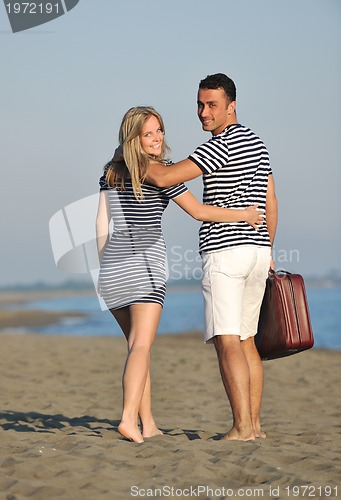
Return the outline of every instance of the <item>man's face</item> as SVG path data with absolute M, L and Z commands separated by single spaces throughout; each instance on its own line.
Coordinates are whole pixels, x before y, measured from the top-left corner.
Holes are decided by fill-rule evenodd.
M 209 131 L 214 135 L 221 133 L 229 123 L 231 107 L 232 103 L 229 102 L 224 90 L 219 88 L 220 89 L 199 89 L 198 94 L 198 111 L 197 111 L 200 122 L 201 121 L 203 130 Z

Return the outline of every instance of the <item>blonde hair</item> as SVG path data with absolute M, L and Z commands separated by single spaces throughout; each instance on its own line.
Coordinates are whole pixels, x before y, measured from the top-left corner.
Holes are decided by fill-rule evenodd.
M 146 177 L 148 167 L 151 160 L 163 162 L 165 159 L 165 154 L 170 150 L 164 140 L 162 143 L 160 155 L 155 157 L 149 155 L 141 148 L 140 137 L 144 125 L 148 118 L 155 116 L 158 120 L 160 124 L 160 128 L 164 134 L 165 132 L 164 124 L 161 116 L 153 107 L 143 106 L 131 108 L 126 112 L 122 120 L 119 132 L 119 142 L 122 147 L 121 157 L 115 154 L 110 163 L 106 176 L 106 180 L 109 186 L 119 188 L 121 191 L 125 189 L 124 181 L 130 176 L 135 197 L 138 200 L 143 200 L 142 185 Z

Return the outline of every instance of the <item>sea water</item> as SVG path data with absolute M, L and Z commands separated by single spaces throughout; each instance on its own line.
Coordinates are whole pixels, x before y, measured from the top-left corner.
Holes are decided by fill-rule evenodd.
M 48 334 L 92 336 L 117 336 L 122 334 L 111 313 L 107 310 L 103 311 L 96 296 L 86 296 L 82 295 L 42 300 L 27 303 L 23 307 L 30 309 L 39 309 L 51 311 L 78 311 L 85 315 L 78 317 L 68 317 L 59 323 L 25 330 Z M 341 346 L 341 288 L 306 288 L 311 320 L 315 341 L 315 347 L 340 350 Z M 169 287 L 159 327 L 158 334 L 170 333 L 175 334 L 190 331 L 203 331 L 204 326 L 203 315 L 203 300 L 199 287 Z

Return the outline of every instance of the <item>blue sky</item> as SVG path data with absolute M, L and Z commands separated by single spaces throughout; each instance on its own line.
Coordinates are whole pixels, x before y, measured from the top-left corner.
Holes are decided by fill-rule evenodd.
M 0 4 L 1 106 L 1 286 L 42 281 L 57 283 L 71 277 L 56 268 L 50 244 L 49 220 L 61 208 L 96 193 L 102 167 L 116 147 L 118 128 L 124 112 L 131 106 L 144 104 L 153 105 L 164 117 L 168 141 L 175 161 L 184 158 L 210 136 L 202 131 L 196 115 L 196 93 L 199 80 L 212 73 L 223 72 L 233 78 L 237 86 L 237 108 L 239 121 L 253 129 L 264 141 L 269 149 L 279 202 L 280 215 L 275 247 L 279 266 L 308 275 L 322 275 L 333 270 L 340 271 L 341 104 L 340 92 L 341 84 L 341 4 L 339 0 L 248 0 L 242 2 L 191 0 L 153 1 L 80 0 L 78 5 L 67 14 L 47 24 L 16 34 L 11 33 L 5 9 Z M 164 229 L 171 267 L 175 249 L 191 267 L 197 249 L 199 225 L 175 206 L 170 206 L 164 218 Z M 200 199 L 203 186 L 200 179 L 187 184 Z M 81 223 L 92 224 L 91 217 Z

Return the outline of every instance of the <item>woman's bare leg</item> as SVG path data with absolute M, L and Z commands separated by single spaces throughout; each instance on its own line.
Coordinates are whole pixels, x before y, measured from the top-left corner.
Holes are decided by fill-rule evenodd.
M 152 414 L 151 403 L 151 383 L 150 370 L 148 370 L 146 382 L 139 410 L 139 416 L 141 421 L 142 427 L 142 436 L 145 438 L 152 437 L 156 435 L 163 435 L 162 431 L 158 429 Z M 129 307 L 119 309 L 115 310 L 111 310 L 111 312 L 114 316 L 122 330 L 128 342 L 131 324 Z
M 137 442 L 143 442 L 143 437 L 149 437 L 162 433 L 157 428 L 151 413 L 151 403 L 150 374 L 149 370 L 150 364 L 150 350 L 155 337 L 162 310 L 160 304 L 150 303 L 142 303 L 133 305 L 123 309 L 112 311 L 114 315 L 128 339 L 128 355 L 124 371 L 123 380 L 123 410 L 121 422 L 118 429 L 123 436 Z M 142 435 L 138 427 L 138 414 L 140 414 L 143 429 Z M 130 323 L 129 334 L 128 331 L 129 322 Z
M 162 435 L 163 433 L 157 426 L 154 419 L 152 414 L 151 401 L 151 383 L 150 370 L 149 368 L 143 395 L 139 409 L 139 414 L 142 426 L 142 434 L 143 438 L 149 438 L 158 435 Z

